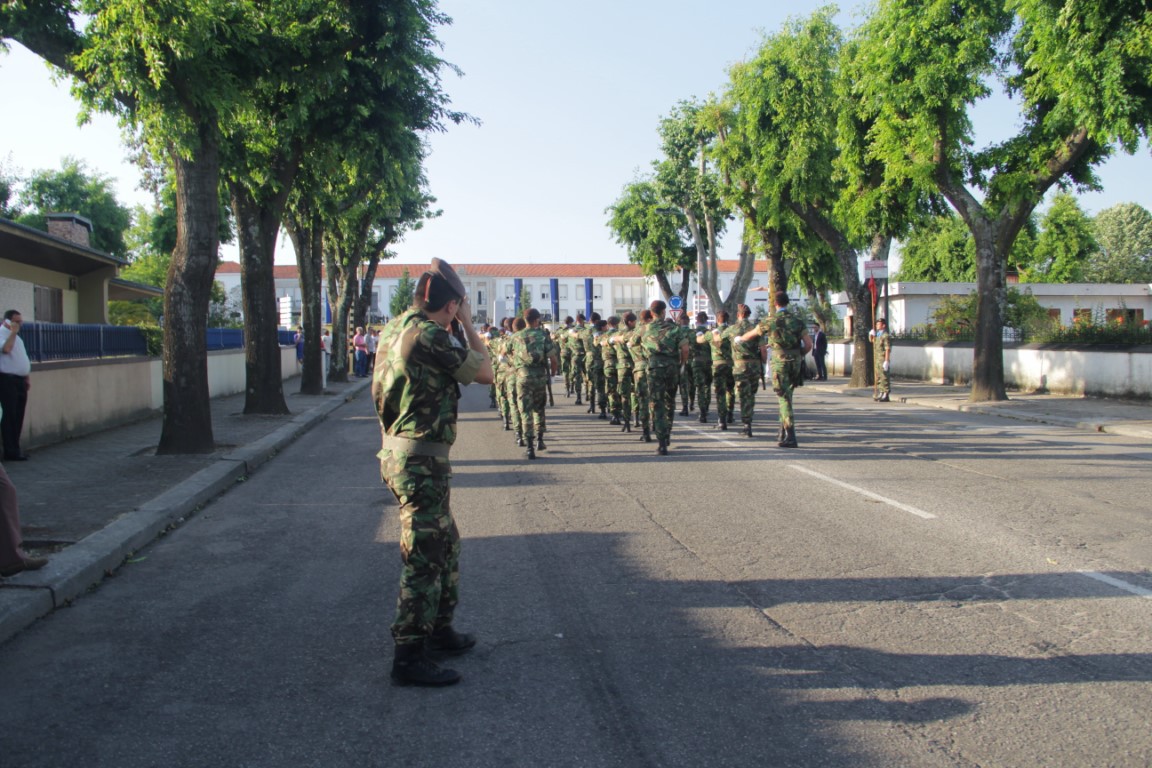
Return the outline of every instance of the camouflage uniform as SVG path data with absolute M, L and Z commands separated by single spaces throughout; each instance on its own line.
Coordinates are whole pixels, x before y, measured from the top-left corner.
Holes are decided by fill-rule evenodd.
M 621 410 L 616 351 L 616 347 L 610 343 L 611 337 L 619 332 L 618 327 L 609 326 L 598 340 L 603 366 L 603 372 L 604 388 L 608 412 L 610 413 L 614 424 L 619 424 Z
M 676 398 L 680 365 L 681 349 L 687 346 L 687 339 L 680 327 L 670 320 L 655 319 L 645 327 L 641 337 L 641 342 L 647 354 L 651 420 L 652 429 L 663 450 L 669 441 L 676 408 Z
M 786 430 L 794 428 L 793 399 L 793 390 L 803 384 L 802 370 L 803 358 L 802 339 L 808 328 L 803 321 L 786 308 L 781 308 L 773 315 L 763 320 L 760 325 L 761 336 L 771 348 L 771 368 L 773 389 L 778 398 L 781 428 Z
M 601 334 L 590 327 L 582 336 L 585 349 L 585 359 L 588 378 L 587 391 L 589 406 L 589 413 L 595 413 L 598 406 L 602 412 L 607 408 L 604 385 L 604 361 L 598 343 Z
M 695 327 L 689 337 L 692 351 L 690 358 L 694 380 L 695 391 L 701 423 L 705 422 L 711 403 L 711 390 L 713 378 L 712 350 L 710 345 L 696 343 L 697 337 L 701 334 L 707 334 L 709 330 L 707 326 L 702 324 Z
M 651 432 L 651 408 L 648 373 L 647 354 L 641 342 L 644 325 L 639 324 L 628 333 L 625 344 L 633 365 L 633 411 L 643 430 L 643 435 L 642 439 L 649 440 Z
M 759 339 L 746 343 L 735 341 L 736 337 L 751 331 L 755 326 L 750 320 L 741 319 L 726 331 L 731 342 L 733 358 L 733 375 L 741 409 L 741 421 L 748 429 L 754 420 L 755 396 L 759 387 L 763 365 L 759 350 Z
M 511 343 L 513 334 L 507 334 L 500 341 L 500 357 L 498 363 L 499 376 L 503 393 L 504 410 L 507 426 L 519 435 L 523 432 L 519 410 L 517 403 L 515 369 L 510 355 Z
M 729 336 L 725 333 L 730 326 L 724 324 L 717 327 L 713 332 L 708 334 L 708 342 L 712 351 L 712 375 L 718 410 L 718 426 L 722 429 L 726 429 L 726 423 L 731 421 L 735 403 L 732 348 Z
M 874 364 L 874 380 L 877 386 L 876 397 L 887 401 L 890 393 L 890 376 L 889 371 L 883 369 L 884 360 L 890 353 L 891 339 L 886 329 L 873 332 Z
M 555 346 L 543 329 L 530 327 L 513 334 L 510 340 L 509 353 L 515 372 L 517 403 L 522 429 L 522 435 L 528 444 L 545 432 L 546 380 L 551 371 L 550 365 L 556 356 Z
M 572 325 L 567 325 L 557 331 L 555 335 L 555 341 L 559 349 L 561 370 L 565 384 L 566 396 L 570 396 L 573 392 L 573 350 L 569 342 Z
M 621 327 L 618 332 L 612 335 L 612 343 L 615 353 L 618 400 L 620 411 L 619 415 L 623 425 L 623 431 L 631 431 L 633 412 L 634 382 L 633 378 L 634 370 L 634 362 L 626 343 L 628 336 L 633 332 L 625 327 Z
M 411 309 L 388 324 L 381 334 L 373 377 L 373 399 L 382 427 L 381 475 L 398 502 L 401 531 L 402 570 L 396 618 L 390 631 L 398 644 L 420 643 L 437 629 L 450 626 L 458 597 L 460 540 L 449 504 L 451 469 L 448 454 L 455 440 L 460 385 L 473 382 L 483 365 L 483 354 L 467 349 L 419 310 Z
M 581 400 L 586 373 L 586 354 L 583 342 L 583 335 L 587 325 L 579 324 L 568 332 L 565 342 L 572 353 L 572 386 L 577 398 L 576 404 L 581 404 Z

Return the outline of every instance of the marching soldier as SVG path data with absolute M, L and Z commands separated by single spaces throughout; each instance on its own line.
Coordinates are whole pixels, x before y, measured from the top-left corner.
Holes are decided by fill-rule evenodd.
M 742 337 L 742 341 L 747 342 L 761 337 L 771 348 L 771 365 L 773 389 L 778 397 L 781 427 L 778 446 L 784 448 L 797 447 L 793 409 L 793 389 L 803 384 L 802 372 L 803 358 L 813 348 L 805 322 L 788 309 L 789 299 L 785 291 L 777 291 L 774 298 L 777 312 L 761 322 L 759 326 Z

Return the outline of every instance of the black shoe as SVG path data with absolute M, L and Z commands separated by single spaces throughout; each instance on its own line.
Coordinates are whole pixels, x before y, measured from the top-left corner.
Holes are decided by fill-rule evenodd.
M 888 393 L 882 393 L 878 399 L 878 402 L 890 402 Z
M 785 427 L 780 427 L 778 434 L 778 444 L 784 442 L 787 437 L 787 433 Z
M 428 654 L 451 656 L 458 656 L 468 652 L 476 645 L 476 637 L 470 634 L 456 632 L 450 625 L 436 630 L 426 641 L 425 648 Z
M 668 454 L 667 442 L 662 440 L 658 442 L 657 454 L 663 456 L 667 456 Z
M 728 421 L 722 418 L 719 421 L 716 428 L 721 431 L 728 431 Z
M 627 420 L 623 422 L 622 432 L 632 433 L 632 429 L 631 420 Z
M 454 670 L 441 667 L 426 654 L 424 642 L 396 646 L 395 655 L 390 677 L 394 685 L 404 686 L 441 687 L 458 683 L 462 676 Z
M 602 409 L 597 417 L 601 420 L 607 420 L 608 418 L 606 411 L 606 410 Z
M 701 413 L 698 420 L 700 424 L 704 424 L 708 423 L 707 420 L 707 415 L 705 412 L 701 412 Z
M 726 421 L 729 425 L 730 424 L 734 423 L 734 411 L 730 411 L 727 415 Z
M 580 396 L 578 393 L 575 401 L 575 405 L 581 405 L 583 404 Z
M 795 431 L 794 427 L 790 427 L 785 430 L 785 439 L 779 442 L 778 446 L 782 448 L 793 448 L 798 447 L 798 443 L 796 439 Z
M 617 426 L 621 426 L 621 420 L 619 416 L 614 416 L 610 421 L 610 425 Z
M 534 449 L 533 442 L 529 441 L 526 446 L 525 453 L 525 457 L 530 460 L 534 460 L 537 458 Z
M 542 451 L 547 450 L 546 446 L 541 435 L 537 437 L 536 448 L 537 451 Z
M 504 431 L 511 431 L 511 427 L 510 420 L 506 419 L 505 418 L 504 425 Z
M 680 414 L 682 416 L 688 416 L 689 414 L 689 410 L 687 406 L 685 406 L 681 409 Z
M 642 435 L 640 439 L 642 442 L 649 443 L 653 440 L 649 431 L 645 430 Z
M 742 431 L 742 434 L 749 438 L 753 438 L 752 428 L 751 424 L 745 424 Z
M 523 436 L 521 433 L 517 433 L 517 438 L 516 443 L 518 447 L 525 447 L 526 444 Z
M 5 454 L 3 458 L 3 462 L 20 461 L 28 461 L 31 457 L 27 454 L 11 455 Z

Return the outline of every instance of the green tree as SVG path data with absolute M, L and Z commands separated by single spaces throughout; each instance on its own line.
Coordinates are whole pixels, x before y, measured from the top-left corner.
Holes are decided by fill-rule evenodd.
M 1136 203 L 1123 203 L 1101 211 L 1093 220 L 1099 250 L 1090 258 L 1086 271 L 1086 278 L 1093 282 L 1106 283 L 1139 283 L 1152 282 L 1152 214 Z
M 22 224 L 46 231 L 48 213 L 77 213 L 92 222 L 91 244 L 93 248 L 120 258 L 128 257 L 125 234 L 132 221 L 131 211 L 117 200 L 114 191 L 114 180 L 91 170 L 82 161 L 67 156 L 62 162 L 61 170 L 38 170 L 25 179 L 19 195 L 20 206 L 23 212 L 17 220 Z
M 1074 283 L 1084 282 L 1089 259 L 1098 250 L 1092 221 L 1080 207 L 1075 197 L 1065 192 L 1055 196 L 1042 221 L 1042 227 L 1037 239 L 1035 251 L 1035 268 L 1027 276 L 1027 282 Z
M 892 183 L 933 184 L 967 223 L 975 242 L 979 304 L 971 400 L 1006 400 L 1002 333 L 1006 300 L 1005 272 L 1016 237 L 1048 190 L 1059 182 L 1090 188 L 1097 183 L 1091 169 L 1118 146 L 1133 152 L 1147 127 L 1152 98 L 1145 74 L 1152 68 L 1152 15 L 1140 0 L 1099 3 L 1067 3 L 1050 0 L 883 0 L 863 27 L 860 58 L 860 103 L 871 115 L 867 136 L 870 154 L 884 160 Z M 981 150 L 974 146 L 970 109 L 998 84 L 1019 97 L 1021 117 L 1017 134 Z
M 395 294 L 391 297 L 389 307 L 391 317 L 398 317 L 408 310 L 412 304 L 416 283 L 414 279 L 410 277 L 409 273 L 406 267 L 402 271 L 401 277 L 397 284 Z
M 969 230 L 963 220 L 950 211 L 940 215 L 926 219 L 912 229 L 902 244 L 900 268 L 898 274 L 891 276 L 894 281 L 929 282 L 971 282 L 975 280 L 975 250 Z
M 696 260 L 696 250 L 685 242 L 686 219 L 680 211 L 661 198 L 656 185 L 651 179 L 639 179 L 625 186 L 620 196 L 606 211 L 609 217 L 607 224 L 617 243 L 625 246 L 629 262 L 640 266 L 644 275 L 654 276 L 665 300 L 678 294 L 686 304 L 690 286 L 689 277 Z M 678 270 L 681 275 L 679 290 L 673 290 L 670 275 Z
M 718 288 L 718 247 L 731 211 L 721 193 L 721 181 L 712 158 L 711 147 L 716 138 L 713 119 L 708 119 L 708 106 L 684 100 L 659 122 L 659 133 L 664 159 L 655 164 L 656 171 L 655 184 L 660 198 L 667 201 L 682 214 L 696 252 L 696 270 L 700 293 L 707 297 L 713 308 L 727 307 L 735 295 L 743 297 L 752 274 L 753 255 L 742 248 L 739 265 L 729 297 L 721 298 Z

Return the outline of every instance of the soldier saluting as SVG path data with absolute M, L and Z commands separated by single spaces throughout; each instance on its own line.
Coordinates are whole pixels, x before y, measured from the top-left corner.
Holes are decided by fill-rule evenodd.
M 493 369 L 483 340 L 471 323 L 472 310 L 462 283 L 449 264 L 434 258 L 429 269 L 418 280 L 412 307 L 386 326 L 381 336 L 372 384 L 372 396 L 382 427 L 381 474 L 400 506 L 402 570 L 396 618 L 390 628 L 396 645 L 391 677 L 397 685 L 446 686 L 461 680 L 458 672 L 438 666 L 428 653 L 450 655 L 464 654 L 475 645 L 475 637 L 456 632 L 451 623 L 458 598 L 459 535 L 449 504 L 450 467 L 449 452 L 455 440 L 460 384 L 493 382 Z M 455 323 L 463 332 L 467 347 L 448 331 Z
M 788 310 L 789 298 L 785 291 L 777 291 L 774 297 L 777 312 L 765 319 L 753 330 L 736 338 L 743 343 L 758 337 L 765 339 L 771 348 L 771 367 L 773 390 L 778 397 L 780 416 L 780 429 L 778 446 L 784 448 L 797 448 L 793 411 L 793 390 L 803 383 L 801 366 L 804 357 L 813 347 L 805 322 Z

